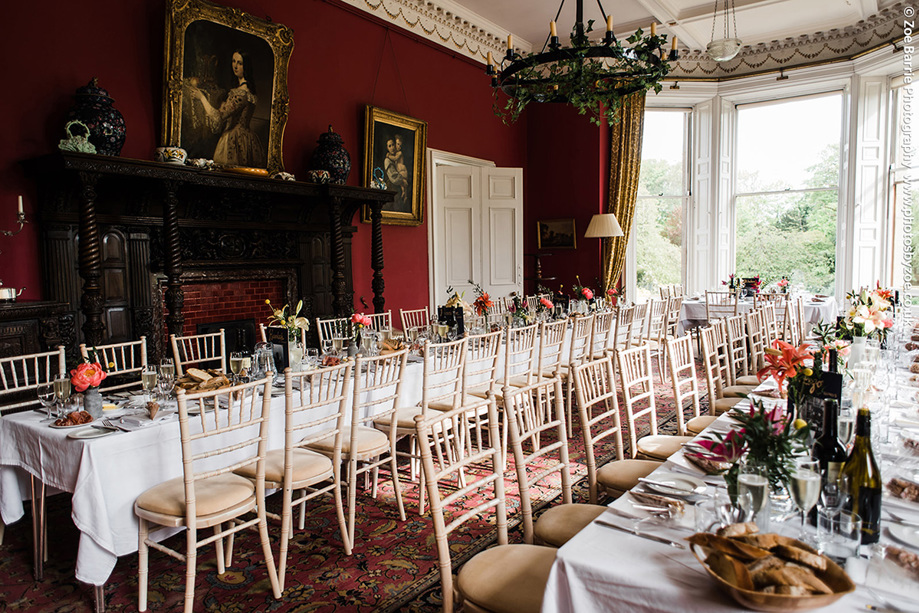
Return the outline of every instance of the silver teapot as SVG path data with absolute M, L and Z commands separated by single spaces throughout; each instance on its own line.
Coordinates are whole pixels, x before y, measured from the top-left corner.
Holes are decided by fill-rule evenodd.
M 11 303 L 16 302 L 17 297 L 27 288 L 23 287 L 19 289 L 8 287 L 2 287 L 2 281 L 0 281 L 0 303 Z

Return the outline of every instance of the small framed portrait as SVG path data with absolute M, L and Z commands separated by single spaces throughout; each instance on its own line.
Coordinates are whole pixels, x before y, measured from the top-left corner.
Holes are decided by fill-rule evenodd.
M 537 222 L 537 245 L 538 249 L 576 249 L 576 224 L 574 218 L 567 218 L 563 219 L 543 220 Z
M 382 224 L 416 226 L 423 222 L 422 200 L 425 189 L 424 179 L 427 123 L 423 121 L 372 106 L 367 106 L 365 120 L 364 164 L 364 186 L 396 191 L 394 202 L 385 206 L 382 213 Z M 370 222 L 370 208 L 365 206 L 362 213 L 362 221 Z
M 164 104 L 162 138 L 164 145 L 183 147 L 191 158 L 211 159 L 222 166 L 267 169 L 272 172 L 283 170 L 282 141 L 288 114 L 287 70 L 293 46 L 293 32 L 287 27 L 254 17 L 238 10 L 219 6 L 204 0 L 168 0 L 165 46 Z

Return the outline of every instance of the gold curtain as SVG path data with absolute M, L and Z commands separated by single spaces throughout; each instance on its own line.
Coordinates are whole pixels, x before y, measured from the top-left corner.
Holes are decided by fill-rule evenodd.
M 634 215 L 638 188 L 642 144 L 643 124 L 645 104 L 645 92 L 639 92 L 626 97 L 617 113 L 618 121 L 611 128 L 610 175 L 608 213 L 614 213 L 625 235 L 618 237 L 604 239 L 601 268 L 603 292 L 616 285 L 623 269 L 627 245 Z

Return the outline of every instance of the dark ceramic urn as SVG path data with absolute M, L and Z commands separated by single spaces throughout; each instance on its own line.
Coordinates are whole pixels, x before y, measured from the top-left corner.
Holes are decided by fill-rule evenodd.
M 317 142 L 319 146 L 315 149 L 310 159 L 310 170 L 325 170 L 329 172 L 332 184 L 345 184 L 351 168 L 350 155 L 344 146 L 342 137 L 333 131 L 330 124 L 328 132 L 321 134 Z
M 125 121 L 121 113 L 113 107 L 114 100 L 108 96 L 108 92 L 99 86 L 97 78 L 93 78 L 86 86 L 77 89 L 75 96 L 75 103 L 68 113 L 67 121 L 78 120 L 87 126 L 90 131 L 89 141 L 95 146 L 97 153 L 114 156 L 118 156 L 124 144 L 126 135 Z

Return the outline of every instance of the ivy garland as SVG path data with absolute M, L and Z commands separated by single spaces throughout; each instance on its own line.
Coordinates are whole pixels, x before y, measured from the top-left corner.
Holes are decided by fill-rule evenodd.
M 573 30 L 570 36 L 571 47 L 557 50 L 558 59 L 550 63 L 535 61 L 540 54 L 528 54 L 525 58 L 515 53 L 514 62 L 521 62 L 525 65 L 508 76 L 503 84 L 499 82 L 495 90 L 494 112 L 506 124 L 514 123 L 529 103 L 536 102 L 567 102 L 574 106 L 581 115 L 589 114 L 590 121 L 598 126 L 605 122 L 610 126 L 618 122 L 617 113 L 624 97 L 637 92 L 653 89 L 656 93 L 662 90 L 661 82 L 671 69 L 666 55 L 661 51 L 667 40 L 667 36 L 651 35 L 645 37 L 640 28 L 626 40 L 632 47 L 624 47 L 618 39 L 591 45 L 586 35 L 591 31 L 594 21 L 589 20 L 584 35 L 579 35 Z M 614 49 L 612 60 L 604 48 Z M 500 91 L 507 93 L 507 99 L 501 102 Z

